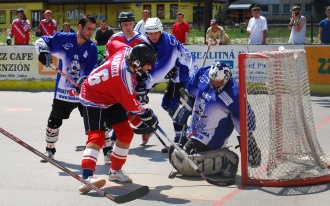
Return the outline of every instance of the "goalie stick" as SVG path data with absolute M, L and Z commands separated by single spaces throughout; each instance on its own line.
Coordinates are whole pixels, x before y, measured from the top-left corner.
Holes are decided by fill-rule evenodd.
M 60 164 L 44 155 L 39 151 L 34 148 L 0 127 L 0 133 L 1 133 L 9 138 L 27 149 L 33 153 L 46 160 L 53 165 L 66 173 L 70 175 L 82 183 L 86 185 L 94 190 L 101 195 L 119 204 L 125 203 L 142 197 L 148 194 L 149 192 L 149 188 L 148 186 L 144 186 L 139 188 L 138 189 L 126 194 L 118 196 L 109 194 L 90 183 L 83 179 L 78 175 Z
M 166 138 L 180 153 L 187 161 L 200 176 L 209 183 L 215 185 L 225 187 L 225 186 L 229 186 L 235 184 L 235 178 L 231 179 L 221 180 L 215 180 L 211 179 L 203 174 L 200 170 L 190 159 L 186 153 L 182 151 L 178 145 L 174 143 L 174 141 L 169 138 L 169 137 L 159 125 L 157 125 L 157 128 Z

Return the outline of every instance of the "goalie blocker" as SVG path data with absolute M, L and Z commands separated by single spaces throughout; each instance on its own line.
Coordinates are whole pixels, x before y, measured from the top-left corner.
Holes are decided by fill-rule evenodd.
M 204 152 L 199 153 L 191 155 L 187 155 L 192 162 L 206 175 L 218 175 L 222 177 L 231 178 L 235 177 L 237 173 L 238 168 L 239 158 L 237 154 L 227 148 L 221 148 L 221 149 Z M 171 146 L 169 152 L 169 161 L 177 171 L 181 174 L 185 176 L 199 176 L 195 169 L 190 166 L 188 162 L 179 151 L 175 150 L 173 146 Z M 185 152 L 186 151 L 180 151 Z
M 180 94 L 180 99 L 176 106 L 174 108 L 169 114 L 172 119 L 177 123 L 181 125 L 184 125 L 187 121 L 192 111 L 192 109 L 195 100 L 193 96 L 192 96 L 183 88 L 182 88 L 179 90 Z

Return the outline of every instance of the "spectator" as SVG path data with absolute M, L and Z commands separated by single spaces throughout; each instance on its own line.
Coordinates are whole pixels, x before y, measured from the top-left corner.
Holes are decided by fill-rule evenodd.
M 210 37 L 212 40 L 211 45 L 225 45 L 229 44 L 230 39 L 229 38 L 227 34 L 225 32 L 223 28 L 224 27 L 219 26 L 217 21 L 216 19 L 212 19 L 210 23 L 211 27 L 209 27 L 206 33 L 206 45 L 207 43 L 208 45 Z
M 50 10 L 46 10 L 44 13 L 44 15 L 45 19 L 41 20 L 40 25 L 39 23 L 38 29 L 36 33 L 36 36 L 50 36 L 54 35 L 57 31 L 57 25 L 56 21 L 52 19 L 52 12 Z
M 327 18 L 323 19 L 319 24 L 319 29 L 318 38 L 320 43 L 323 44 L 329 44 L 330 42 L 330 6 L 327 6 L 326 11 Z
M 250 35 L 248 44 L 261 44 L 265 45 L 266 43 L 267 32 L 268 28 L 267 26 L 267 22 L 266 18 L 260 15 L 260 8 L 258 7 L 253 7 L 251 10 L 253 16 L 249 21 L 247 29 L 248 34 Z
M 96 30 L 96 33 L 94 43 L 99 46 L 102 45 L 106 45 L 106 44 L 110 38 L 114 33 L 113 29 L 107 25 L 107 20 L 103 19 L 100 23 L 100 27 Z
M 60 30 L 60 32 L 73 33 L 75 33 L 75 29 L 74 31 L 71 27 L 70 29 L 70 24 L 68 22 L 64 22 L 62 25 L 62 30 Z
M 141 34 L 146 36 L 145 31 L 145 25 L 146 21 L 150 16 L 150 11 L 148 10 L 144 10 L 142 13 L 142 20 L 139 21 L 136 25 L 134 29 L 134 31 L 140 32 Z
M 189 42 L 188 37 L 189 31 L 189 27 L 188 23 L 184 21 L 184 15 L 182 12 L 178 12 L 176 15 L 176 19 L 177 21 L 173 26 L 172 30 L 172 34 L 178 39 L 181 44 L 188 44 Z
M 9 33 L 6 41 L 7 45 L 11 45 L 11 40 L 13 36 L 15 39 L 15 45 L 28 45 L 30 40 L 30 23 L 25 14 L 24 15 L 24 10 L 21 8 L 16 11 L 17 19 L 15 19 L 12 23 L 11 29 Z
M 293 44 L 305 44 L 306 25 L 306 18 L 300 14 L 300 6 L 296 5 L 292 7 L 290 22 L 287 28 L 291 30 L 291 32 L 288 43 Z

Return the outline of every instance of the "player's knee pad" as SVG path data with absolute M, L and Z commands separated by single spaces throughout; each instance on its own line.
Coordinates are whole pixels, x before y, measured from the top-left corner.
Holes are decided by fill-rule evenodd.
M 47 128 L 48 127 L 52 129 L 58 129 L 62 124 L 62 119 L 60 119 L 50 116 L 48 120 Z
M 113 128 L 115 133 L 116 133 L 116 139 L 123 143 L 128 144 L 130 144 L 133 138 L 134 134 L 134 133 L 128 121 L 123 121 L 123 122 L 116 124 L 112 125 Z
M 216 174 L 222 177 L 235 177 L 238 169 L 239 158 L 237 154 L 231 151 L 227 148 L 222 148 L 222 149 L 205 152 L 198 153 L 193 155 L 187 155 L 188 158 L 193 161 L 196 166 L 206 175 L 211 175 Z M 180 152 L 176 150 L 174 150 L 171 156 L 170 161 L 174 168 L 181 174 L 185 176 L 199 176 L 199 173 L 197 173 Z M 180 150 L 183 152 L 186 154 L 184 150 Z
M 103 146 L 105 142 L 105 132 L 100 130 L 93 130 L 88 132 L 87 131 L 88 139 L 86 145 L 90 144 L 90 145 L 94 144 L 98 146 L 99 147 L 98 150 L 103 147 Z M 95 147 L 94 149 L 96 149 Z
M 47 129 L 46 127 L 46 136 L 45 138 L 47 143 L 50 144 L 56 143 L 58 141 L 59 129 L 52 129 L 48 127 Z

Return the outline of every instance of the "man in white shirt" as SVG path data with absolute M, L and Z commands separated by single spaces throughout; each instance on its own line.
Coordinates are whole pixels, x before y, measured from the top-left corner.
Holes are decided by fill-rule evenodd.
M 251 10 L 253 16 L 249 21 L 247 29 L 247 31 L 250 36 L 248 44 L 266 44 L 266 40 L 268 27 L 267 26 L 267 22 L 266 18 L 260 15 L 260 8 L 258 7 L 253 7 Z
M 143 10 L 142 15 L 142 20 L 139 21 L 136 25 L 134 29 L 134 31 L 140 32 L 142 35 L 146 36 L 145 29 L 145 25 L 146 21 L 150 16 L 150 11 L 148 10 Z

